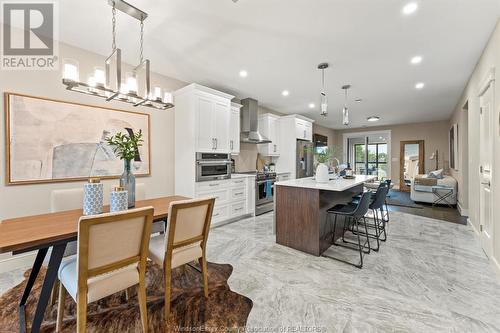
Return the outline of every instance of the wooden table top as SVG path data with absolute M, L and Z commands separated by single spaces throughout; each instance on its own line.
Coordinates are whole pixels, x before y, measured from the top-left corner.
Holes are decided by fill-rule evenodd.
M 12 252 L 16 251 L 19 252 L 40 247 L 44 245 L 77 237 L 78 225 L 78 221 L 83 214 L 82 209 L 73 210 L 9 219 L 4 220 L 0 222 L 0 253 Z M 154 219 L 162 219 L 167 217 L 170 203 L 176 201 L 190 199 L 182 196 L 170 196 L 152 199 L 136 201 L 136 208 L 151 206 L 154 208 Z M 109 207 L 105 205 L 104 212 L 109 211 Z

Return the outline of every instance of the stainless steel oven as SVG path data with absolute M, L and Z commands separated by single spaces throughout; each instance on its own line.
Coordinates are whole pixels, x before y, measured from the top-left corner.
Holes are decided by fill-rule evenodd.
M 231 178 L 231 160 L 229 154 L 211 153 L 196 153 L 196 180 L 197 182 L 214 180 L 229 179 Z
M 256 178 L 255 201 L 255 215 L 260 215 L 273 210 L 274 208 L 274 184 L 276 181 L 276 173 L 257 173 Z

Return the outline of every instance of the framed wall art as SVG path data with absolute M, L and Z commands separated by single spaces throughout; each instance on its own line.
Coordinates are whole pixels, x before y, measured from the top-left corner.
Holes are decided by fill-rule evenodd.
M 6 158 L 6 184 L 27 184 L 84 180 L 90 177 L 118 178 L 123 173 L 123 161 L 119 160 L 107 144 L 105 138 L 119 132 L 126 133 L 142 131 L 144 141 L 137 154 L 133 164 L 133 173 L 138 176 L 150 175 L 150 115 L 146 114 L 32 96 L 13 93 L 5 93 Z

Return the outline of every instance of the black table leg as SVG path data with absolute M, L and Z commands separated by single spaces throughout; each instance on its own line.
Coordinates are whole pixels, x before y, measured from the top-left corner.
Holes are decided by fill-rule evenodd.
M 62 260 L 66 246 L 66 243 L 62 243 L 53 246 L 47 270 L 37 305 L 30 331 L 32 333 L 38 333 L 40 329 L 43 319 L 46 308 L 57 276 L 58 270 Z M 21 332 L 25 332 L 26 326 L 20 326 Z M 38 254 L 37 257 L 38 260 Z
M 43 248 L 38 250 L 36 258 L 34 263 L 28 280 L 19 305 L 20 332 L 25 332 L 26 330 L 25 306 L 35 281 L 39 273 L 40 269 L 47 254 L 48 248 Z

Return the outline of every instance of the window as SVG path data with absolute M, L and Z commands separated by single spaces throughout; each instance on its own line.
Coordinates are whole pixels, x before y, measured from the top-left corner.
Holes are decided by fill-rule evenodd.
M 371 143 L 367 145 L 368 151 L 366 155 L 365 144 L 354 144 L 354 157 L 355 171 L 357 174 L 361 174 L 376 175 L 378 179 L 384 179 L 388 178 L 388 151 L 386 143 Z M 366 156 L 368 159 L 366 162 Z

